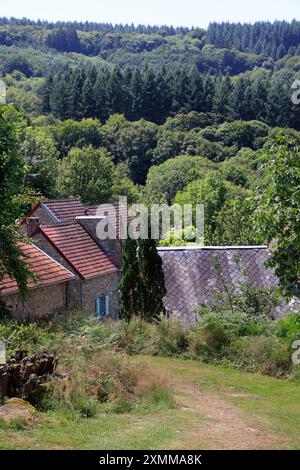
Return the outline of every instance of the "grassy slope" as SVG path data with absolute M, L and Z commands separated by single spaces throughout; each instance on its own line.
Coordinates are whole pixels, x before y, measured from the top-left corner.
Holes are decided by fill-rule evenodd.
M 150 367 L 162 373 L 173 386 L 178 406 L 174 409 L 158 409 L 145 415 L 131 413 L 126 415 L 104 414 L 96 418 L 85 419 L 72 417 L 53 412 L 41 415 L 40 424 L 34 428 L 16 431 L 0 429 L 0 449 L 158 449 L 237 448 L 300 448 L 300 410 L 299 385 L 285 381 L 199 363 L 195 361 L 148 357 L 147 360 Z

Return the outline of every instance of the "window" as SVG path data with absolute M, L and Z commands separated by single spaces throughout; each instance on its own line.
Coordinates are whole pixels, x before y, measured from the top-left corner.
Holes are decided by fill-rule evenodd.
M 95 310 L 97 315 L 100 320 L 102 320 L 110 315 L 110 295 L 103 295 L 98 297 L 97 297 L 95 301 Z

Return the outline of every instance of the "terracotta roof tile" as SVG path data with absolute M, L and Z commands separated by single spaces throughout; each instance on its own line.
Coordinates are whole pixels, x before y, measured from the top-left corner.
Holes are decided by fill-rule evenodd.
M 78 199 L 59 199 L 57 200 L 48 200 L 40 204 L 46 208 L 52 215 L 55 221 L 60 222 L 60 221 L 75 220 L 76 217 L 85 215 L 87 207 Z
M 28 216 L 33 216 L 37 208 L 40 207 L 46 211 L 53 221 L 53 223 L 67 222 L 71 222 L 75 221 L 77 217 L 81 217 L 87 215 L 94 216 L 96 215 L 98 206 L 90 207 L 82 203 L 80 199 L 73 198 L 69 199 L 56 199 L 44 201 L 38 204 L 29 212 Z M 125 219 L 127 210 L 126 206 L 122 204 L 117 203 L 112 205 L 107 205 L 107 216 L 112 227 L 116 226 L 116 233 L 118 239 L 120 236 L 120 218 Z M 133 217 L 128 213 L 128 222 L 132 221 Z M 25 219 L 21 222 L 25 224 Z
M 24 256 L 29 266 L 30 271 L 34 273 L 37 277 L 37 282 L 30 280 L 27 287 L 32 288 L 44 286 L 58 283 L 72 279 L 74 275 L 34 245 L 21 243 L 20 246 L 24 254 Z M 0 283 L 0 291 L 1 295 L 6 295 L 18 292 L 18 287 L 16 282 L 8 276 L 5 276 L 3 280 Z
M 116 272 L 118 269 L 110 259 L 101 249 L 85 230 L 76 222 L 66 222 L 52 225 L 40 226 L 39 230 L 48 240 L 78 274 L 84 279 L 101 276 L 110 273 Z

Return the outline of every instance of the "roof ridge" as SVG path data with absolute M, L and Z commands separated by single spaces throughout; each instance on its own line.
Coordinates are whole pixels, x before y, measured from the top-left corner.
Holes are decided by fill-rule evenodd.
M 49 203 L 66 202 L 73 202 L 75 201 L 80 202 L 84 205 L 85 205 L 81 200 L 80 198 L 61 198 L 57 199 L 48 199 L 44 201 L 41 202 L 45 204 Z
M 57 222 L 55 222 L 51 224 L 40 224 L 39 227 L 42 228 L 51 228 L 61 226 L 63 226 L 78 225 L 77 221 L 73 219 L 68 219 L 70 220 L 65 220 Z
M 201 250 L 212 251 L 220 251 L 241 250 L 264 250 L 268 249 L 268 245 L 248 245 L 216 246 L 207 246 L 197 245 L 195 246 L 189 245 L 185 246 L 158 246 L 157 249 L 159 251 L 197 251 Z

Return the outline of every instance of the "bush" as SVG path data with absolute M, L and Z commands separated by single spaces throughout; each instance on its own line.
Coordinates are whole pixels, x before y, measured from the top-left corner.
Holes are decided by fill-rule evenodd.
M 296 340 L 300 340 L 300 312 L 292 312 L 283 318 L 277 321 L 275 331 L 277 336 L 291 343 Z
M 262 318 L 274 319 L 274 314 L 275 310 L 280 304 L 279 295 L 278 290 L 274 289 L 270 289 L 254 287 L 245 282 L 240 285 L 241 292 L 233 295 L 233 305 L 235 310 L 239 312 L 245 313 L 245 314 Z
M 249 315 L 243 312 L 235 311 L 234 312 L 227 310 L 211 311 L 203 308 L 199 310 L 200 322 L 205 324 L 213 321 L 222 323 L 226 329 L 232 333 L 234 337 L 247 336 L 255 336 L 263 334 L 267 335 L 274 330 L 274 322 L 271 321 L 263 317 Z
M 58 340 L 55 336 L 45 331 L 45 329 L 34 323 L 26 325 L 24 324 L 19 324 L 10 320 L 2 320 L 0 323 L 0 339 L 5 342 L 6 348 L 7 360 L 19 350 L 26 350 L 30 354 L 36 353 L 39 349 L 51 347 L 53 343 Z
M 251 372 L 259 371 L 265 374 L 277 377 L 290 373 L 292 367 L 291 354 L 286 344 L 280 342 L 279 339 L 274 336 L 269 336 L 269 337 L 261 335 L 262 336 L 246 337 L 240 338 L 232 343 L 227 355 L 229 359 L 239 367 L 244 368 Z
M 182 323 L 178 322 L 168 321 L 164 320 L 157 324 L 156 331 L 156 338 L 155 349 L 154 353 L 157 355 L 166 356 L 179 356 L 187 352 L 188 346 L 187 332 Z
M 156 334 L 156 326 L 145 321 L 138 317 L 134 317 L 128 322 L 122 321 L 118 327 L 118 334 L 116 337 L 116 342 L 119 348 L 129 354 L 152 354 L 155 348 L 154 346 L 155 342 Z
M 193 357 L 202 357 L 207 360 L 221 356 L 225 349 L 230 343 L 232 335 L 226 328 L 223 322 L 217 319 L 211 318 L 205 324 L 201 324 L 189 335 L 190 349 Z

